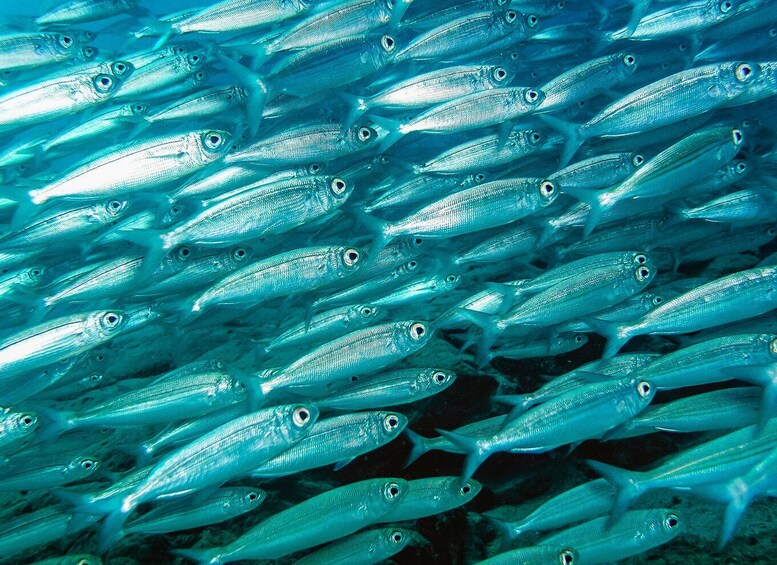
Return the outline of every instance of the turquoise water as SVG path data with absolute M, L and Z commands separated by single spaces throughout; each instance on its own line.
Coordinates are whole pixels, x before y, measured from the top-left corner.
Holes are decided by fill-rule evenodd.
M 403 234 L 424 240 L 420 251 L 397 262 L 418 261 L 402 284 L 437 275 L 461 277 L 452 290 L 387 305 L 381 323 L 403 320 L 433 321 L 464 299 L 497 283 L 534 278 L 558 265 L 604 252 L 635 250 L 649 254 L 653 290 L 664 302 L 715 279 L 755 267 L 775 251 L 771 192 L 775 187 L 774 96 L 748 103 L 688 113 L 685 120 L 622 137 L 594 136 L 571 161 L 617 152 L 638 152 L 646 163 L 670 147 L 713 125 L 738 130 L 745 139 L 726 159 L 728 137 L 713 157 L 645 194 L 614 223 L 605 220 L 586 238 L 581 221 L 524 250 L 475 264 L 456 265 L 456 255 L 517 225 L 492 219 L 512 203 L 488 208 L 479 200 L 481 226 L 450 235 L 438 227 L 410 229 Z M 260 304 L 257 296 L 189 318 L 188 302 L 228 273 L 178 292 L 146 296 L 148 271 L 140 271 L 112 288 L 41 309 L 40 300 L 68 284 L 63 278 L 83 267 L 126 255 L 155 260 L 141 235 L 121 237 L 112 243 L 92 246 L 103 231 L 22 248 L 35 254 L 7 268 L 45 268 L 43 283 L 7 301 L 2 340 L 61 316 L 89 310 L 126 311 L 150 306 L 160 317 L 137 330 L 13 374 L 15 387 L 68 358 L 76 361 L 62 382 L 9 407 L 38 414 L 40 427 L 28 438 L 0 451 L 11 467 L 84 455 L 99 461 L 99 470 L 65 488 L 88 493 L 105 488 L 138 467 L 134 457 L 138 446 L 182 419 L 131 426 L 97 426 L 57 438 L 55 412 L 83 410 L 153 384 L 159 375 L 201 359 L 219 359 L 237 380 L 252 381 L 255 372 L 286 366 L 346 332 L 268 355 L 261 348 L 290 327 L 309 318 L 314 303 L 350 286 L 347 276 L 328 285 L 291 285 Z M 675 73 L 716 61 L 768 62 L 775 52 L 758 46 L 777 22 L 772 6 L 763 4 L 758 22 L 680 33 L 665 39 L 600 44 L 606 32 L 626 23 L 629 11 L 607 2 L 601 9 L 568 2 L 558 14 L 538 16 L 542 26 L 521 41 L 486 41 L 482 47 L 384 67 L 328 91 L 305 107 L 263 119 L 252 134 L 251 112 L 239 106 L 217 114 L 139 128 L 137 124 L 57 151 L 38 151 L 22 165 L 4 166 L 2 196 L 21 201 L 33 190 L 94 158 L 104 148 L 177 132 L 223 130 L 232 135 L 230 156 L 302 122 L 341 124 L 348 114 L 348 95 L 364 96 L 396 82 L 455 63 L 505 65 L 513 77 L 510 85 L 538 88 L 569 69 L 608 53 L 635 53 L 641 66 L 631 75 L 550 114 L 569 123 L 584 123 L 613 101 Z M 552 496 L 599 476 L 585 462 L 592 459 L 628 469 L 648 469 L 658 462 L 724 431 L 676 434 L 665 431 L 617 441 L 589 440 L 535 454 L 495 453 L 473 475 L 484 489 L 465 506 L 400 524 L 424 537 L 389 559 L 397 563 L 475 563 L 500 552 L 499 534 L 483 515 L 495 511 L 518 520 Z M 420 167 L 454 146 L 504 131 L 499 120 L 445 132 L 411 133 L 388 148 L 385 117 L 408 122 L 427 106 L 403 109 L 374 109 L 361 118 L 380 139 L 366 149 L 335 157 L 322 153 L 331 147 L 303 145 L 300 151 L 321 151 L 321 156 L 259 166 L 265 174 L 316 164 L 356 186 L 339 213 L 306 222 L 300 209 L 281 211 L 300 220 L 295 228 L 242 237 L 237 226 L 224 227 L 225 243 L 183 241 L 197 258 L 219 250 L 247 249 L 249 264 L 292 250 L 319 245 L 361 249 L 360 260 L 376 257 L 377 228 L 363 213 L 384 191 L 422 175 Z M 342 386 L 350 377 L 369 378 L 398 368 L 433 367 L 456 372 L 455 383 L 440 393 L 413 403 L 381 405 L 409 418 L 407 429 L 427 437 L 506 412 L 491 396 L 533 392 L 552 377 L 603 357 L 606 339 L 590 329 L 572 329 L 581 338 L 566 352 L 511 360 L 499 354 L 480 366 L 481 330 L 469 328 L 439 330 L 422 349 L 371 371 L 368 363 L 327 387 Z M 404 467 L 413 444 L 404 434 L 335 471 L 331 464 L 278 479 L 252 479 L 240 472 L 229 478 L 228 485 L 261 488 L 268 496 L 257 509 L 222 523 L 160 535 L 128 536 L 101 555 L 104 563 L 185 563 L 170 550 L 224 546 L 272 515 L 334 488 L 377 477 L 413 479 L 461 474 L 464 458 L 459 454 L 435 451 Z M 714 549 L 724 507 L 684 492 L 656 491 L 638 500 L 637 508 L 671 508 L 684 527 L 673 541 L 624 562 L 765 562 L 772 553 L 774 502 L 760 498 L 749 507 L 725 550 Z M 237 45 L 260 34 L 250 31 L 171 37 L 169 44 L 204 50 L 206 79 L 190 91 L 159 96 L 152 90 L 126 102 L 146 103 L 152 111 L 206 87 L 237 83 L 255 106 L 251 60 Z M 512 125 L 554 140 L 546 151 L 461 173 L 462 181 L 480 184 L 507 178 L 549 179 L 562 168 L 566 129 L 529 115 L 516 118 Z M 93 32 L 100 60 L 118 60 L 154 46 L 155 38 L 128 42 L 129 32 L 188 3 L 143 0 L 146 12 L 65 27 Z M 212 167 L 134 191 L 120 178 L 111 196 L 130 200 L 132 213 L 153 212 L 154 224 L 139 231 L 149 234 L 168 229 L 162 216 L 180 205 L 182 222 L 202 209 L 196 198 L 171 204 L 166 198 L 190 179 L 222 168 L 218 158 Z M 7 562 L 31 562 L 55 556 L 99 553 L 100 526 L 89 527 L 83 513 L 70 518 L 85 529 L 7 556 Z M 2 524 L 58 504 L 71 511 L 58 486 L 39 488 L 0 492 Z M 720 222 L 683 219 L 681 211 L 744 188 L 761 192 L 757 214 L 744 205 Z M 735 308 L 700 334 L 635 336 L 620 353 L 669 353 L 703 339 L 738 315 Z M 95 108 L 54 119 L 41 119 L 23 130 L 9 125 L 5 147 L 40 138 L 47 140 L 95 115 Z M 577 203 L 561 177 L 556 183 L 562 194 L 551 204 L 526 214 L 523 223 L 534 237 Z M 370 215 L 394 222 L 464 186 L 444 187 L 412 201 Z M 14 32 L 45 11 L 47 5 L 2 3 L 0 13 Z M 550 347 L 564 326 L 557 322 L 530 326 L 522 335 L 509 334 L 501 346 L 537 339 Z M 735 379 L 657 393 L 653 405 L 746 383 Z M 767 308 L 748 317 L 731 333 L 775 333 L 773 313 Z M 717 185 L 705 176 L 741 160 L 748 174 Z M 13 232 L 38 217 L 3 209 L 4 234 Z M 0 94 L 46 77 L 44 70 L 12 74 Z M 382 287 L 373 279 L 373 291 L 347 304 L 378 301 L 399 285 Z M 271 89 L 281 83 L 271 68 L 279 57 L 254 69 Z M 407 20 L 447 3 L 417 0 L 405 15 Z M 306 402 L 312 391 L 290 389 L 278 402 Z M 401 49 L 421 32 L 404 26 L 394 36 Z M 692 58 L 717 42 L 724 55 L 694 62 Z M 524 534 L 511 547 L 532 546 L 547 534 Z M 355 366 L 368 355 L 354 345 L 344 364 Z M 607 292 L 597 289 L 582 302 L 609 304 Z M 605 308 L 591 309 L 562 323 L 583 322 Z M 267 27 L 267 33 L 284 31 L 302 17 Z M 76 205 L 66 198 L 44 209 L 65 211 Z M 308 550 L 277 558 L 292 564 Z M 239 68 L 215 54 L 219 52 L 245 65 Z M 654 1 L 648 13 L 672 5 Z M 616 243 L 595 243 L 604 232 Z M 353 75 L 363 70 L 351 51 L 354 62 Z M 155 507 L 144 503 L 136 516 Z M 650 380 L 650 371 L 631 376 Z M 12 472 L 0 466 L 0 479 Z

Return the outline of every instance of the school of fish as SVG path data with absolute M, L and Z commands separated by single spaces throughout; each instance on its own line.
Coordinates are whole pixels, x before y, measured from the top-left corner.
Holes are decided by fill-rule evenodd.
M 703 500 L 717 508 L 717 549 L 704 557 L 722 563 L 752 500 L 777 496 L 777 315 L 777 59 L 777 2 L 764 0 L 213 0 L 203 6 L 144 0 L 68 0 L 29 3 L 30 14 L 0 18 L 0 490 L 0 562 L 81 565 L 114 562 L 220 564 L 251 559 L 303 564 L 446 563 L 582 565 L 625 560 L 695 533 L 682 501 Z

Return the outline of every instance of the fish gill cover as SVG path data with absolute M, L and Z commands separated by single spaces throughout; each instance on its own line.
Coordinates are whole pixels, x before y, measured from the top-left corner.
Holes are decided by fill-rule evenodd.
M 17 3 L 0 4 L 0 486 L 0 562 L 65 564 L 269 561 L 284 563 L 505 563 L 570 565 L 648 559 L 657 563 L 768 562 L 773 554 L 777 459 L 777 145 L 777 4 L 771 0 L 604 0 L 225 0 L 197 3 L 148 0 L 81 0 Z

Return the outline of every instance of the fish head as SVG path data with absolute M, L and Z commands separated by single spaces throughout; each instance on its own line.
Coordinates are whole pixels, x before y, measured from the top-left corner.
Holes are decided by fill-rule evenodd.
M 340 277 L 346 276 L 354 272 L 367 262 L 367 254 L 363 249 L 354 247 L 335 247 L 330 250 L 330 255 L 332 259 L 332 263 Z
M 53 52 L 63 56 L 71 56 L 78 51 L 79 43 L 77 39 L 72 35 L 68 33 L 60 33 L 48 37 L 49 41 L 49 46 Z
M 346 316 L 349 323 L 355 322 L 359 325 L 365 325 L 381 318 L 385 311 L 381 308 L 377 306 L 369 304 L 357 304 L 349 307 Z
M 21 272 L 19 276 L 19 284 L 31 288 L 39 285 L 45 273 L 45 268 L 41 266 L 34 266 Z
M 718 64 L 718 72 L 719 80 L 716 81 L 716 86 L 719 90 L 722 98 L 733 99 L 741 94 L 750 90 L 753 86 L 758 84 L 757 80 L 760 75 L 761 68 L 758 63 L 750 62 L 730 62 Z
M 457 274 L 448 274 L 440 281 L 443 288 L 447 290 L 452 290 L 458 287 L 462 279 L 461 275 Z
M 282 423 L 281 426 L 282 433 L 290 440 L 295 441 L 307 435 L 317 420 L 319 415 L 319 409 L 314 405 L 299 404 L 295 405 L 280 406 L 276 408 L 276 414 Z
M 560 191 L 556 183 L 548 179 L 544 179 L 539 182 L 537 189 L 540 206 L 544 208 L 553 203 L 558 196 Z
M 386 411 L 387 412 L 375 412 L 370 414 L 371 423 L 370 428 L 376 440 L 385 443 L 394 439 L 404 430 L 408 422 L 407 417 L 399 413 Z
M 192 74 L 204 67 L 207 62 L 207 58 L 205 50 L 196 50 L 187 54 L 185 53 L 177 57 L 177 60 L 181 66 L 183 72 L 188 75 Z
M 349 198 L 353 191 L 354 187 L 354 183 L 340 176 L 324 176 L 316 179 L 318 186 L 323 189 L 319 192 L 325 210 L 332 210 L 338 208 Z
M 251 507 L 259 506 L 266 498 L 266 492 L 260 489 L 246 489 L 247 492 L 242 492 L 238 493 L 238 499 L 236 502 L 244 506 Z
M 108 74 L 103 73 L 92 76 L 89 88 L 89 93 L 94 100 L 102 100 L 107 99 L 114 95 L 118 90 L 121 84 L 121 80 L 118 78 Z
M 392 508 L 396 508 L 397 506 L 410 490 L 410 486 L 406 480 L 397 478 L 389 478 L 385 479 L 372 479 L 365 483 L 368 490 L 366 494 L 367 499 L 365 502 L 369 512 L 374 512 L 379 516 L 388 513 Z
M 372 146 L 377 142 L 379 137 L 377 131 L 371 126 L 364 124 L 354 124 L 345 134 L 349 142 L 359 150 L 366 149 Z
M 39 420 L 37 414 L 30 412 L 20 412 L 18 413 L 10 413 L 1 418 L 6 421 L 3 427 L 8 431 L 15 430 L 15 436 L 23 436 L 33 432 L 38 428 Z
M 749 359 L 748 363 L 754 365 L 770 365 L 777 362 L 777 334 L 756 334 L 753 340 L 753 351 L 748 355 Z
M 428 343 L 434 333 L 434 327 L 430 322 L 424 321 L 403 321 L 394 323 L 394 329 L 392 341 L 397 350 L 409 355 L 411 353 L 420 349 Z
M 99 50 L 94 46 L 86 45 L 80 49 L 76 57 L 79 60 L 85 62 L 95 60 L 99 54 Z
M 632 53 L 625 52 L 627 53 L 621 53 L 616 56 L 614 64 L 614 72 L 619 80 L 624 80 L 631 76 L 634 73 L 638 66 L 638 56 Z
M 445 369 L 431 368 L 420 371 L 416 376 L 411 385 L 416 390 L 427 391 L 434 394 L 447 388 L 454 382 L 457 376 L 455 372 Z
M 711 22 L 721 22 L 731 17 L 736 14 L 741 3 L 740 0 L 714 0 L 707 3 L 705 7 L 706 19 Z
M 397 51 L 396 41 L 392 35 L 384 34 L 379 38 L 378 42 L 379 44 L 378 59 L 384 61 L 391 61 Z
M 98 460 L 92 457 L 77 456 L 68 464 L 67 473 L 83 478 L 91 475 L 99 469 L 100 465 Z
M 225 251 L 224 250 L 222 260 L 220 261 L 228 270 L 233 270 L 245 264 L 251 256 L 252 252 L 250 248 L 241 245 Z
M 223 130 L 212 129 L 195 133 L 197 144 L 197 158 L 204 163 L 210 163 L 224 156 L 231 147 L 232 136 L 230 132 Z
M 88 326 L 93 329 L 96 333 L 102 337 L 108 337 L 114 335 L 122 330 L 127 325 L 128 317 L 123 311 L 117 310 L 110 310 L 108 311 L 100 311 L 90 314 L 87 323 Z
M 135 68 L 133 64 L 127 61 L 121 60 L 116 60 L 108 64 L 108 68 L 110 69 L 110 73 L 116 78 L 121 80 L 125 80 L 134 72 Z
M 102 202 L 94 205 L 91 211 L 91 214 L 99 223 L 104 224 L 116 225 L 118 222 L 124 215 L 129 207 L 129 201 L 116 199 L 112 199 L 106 202 Z
M 644 255 L 639 255 L 637 259 L 645 257 L 645 261 L 641 263 L 632 266 L 631 268 L 633 272 L 635 282 L 638 289 L 643 289 L 648 286 L 655 276 L 657 270 L 655 264 L 651 259 Z
M 632 393 L 628 395 L 629 401 L 629 411 L 632 415 L 640 412 L 649 405 L 655 395 L 656 389 L 650 382 L 642 379 L 629 379 L 629 387 Z
M 376 531 L 376 544 L 381 548 L 375 555 L 392 555 L 402 550 L 413 538 L 412 531 L 399 528 L 385 528 Z

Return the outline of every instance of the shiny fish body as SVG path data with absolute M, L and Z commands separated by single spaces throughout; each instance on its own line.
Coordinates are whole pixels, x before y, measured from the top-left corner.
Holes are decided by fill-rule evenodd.
M 217 304 L 226 305 L 235 305 L 258 302 L 299 290 L 310 290 L 348 275 L 360 266 L 363 255 L 356 248 L 335 247 L 303 248 L 258 261 L 228 275 L 183 306 L 196 313 Z
M 243 30 L 279 22 L 298 15 L 306 11 L 309 7 L 309 3 L 305 0 L 262 0 L 258 2 L 253 0 L 221 0 L 190 15 L 172 23 L 172 29 L 175 33 L 182 34 L 195 32 L 202 33 L 216 33 Z
M 113 148 L 95 159 L 75 168 L 61 178 L 40 189 L 30 191 L 30 197 L 33 203 L 38 205 L 59 199 L 92 200 L 144 190 L 179 179 L 200 169 L 220 158 L 229 147 L 230 134 L 224 131 L 208 130 L 160 137 L 131 143 Z
M 408 483 L 401 479 L 368 479 L 324 492 L 264 520 L 227 546 L 201 550 L 178 550 L 178 554 L 206 563 L 224 563 L 244 559 L 275 559 L 291 553 L 348 535 L 373 522 L 396 506 L 408 491 Z M 299 523 L 304 523 L 306 527 L 300 527 Z
M 6 408 L 0 410 L 0 448 L 4 448 L 9 445 L 35 432 L 38 427 L 38 417 L 33 413 L 16 412 Z
M 64 131 L 58 135 L 48 140 L 41 146 L 44 151 L 49 151 L 53 149 L 62 150 L 61 146 L 94 139 L 100 136 L 110 134 L 132 123 L 140 123 L 148 111 L 148 106 L 141 103 L 129 103 L 107 110 L 72 128 Z
M 0 549 L 5 557 L 9 557 L 33 547 L 55 541 L 68 535 L 72 535 L 94 524 L 98 518 L 94 516 L 83 516 L 77 519 L 62 506 L 51 505 L 22 515 L 11 520 L 4 520 L 4 524 L 0 528 Z
M 359 456 L 374 450 L 396 438 L 407 425 L 407 418 L 400 414 L 385 412 L 361 412 L 318 420 L 307 436 L 288 449 L 252 471 L 251 476 L 255 478 L 280 477 L 327 465 L 336 464 L 339 468 Z
M 372 304 L 357 304 L 338 308 L 314 315 L 309 321 L 297 324 L 276 337 L 263 348 L 267 351 L 289 348 L 334 338 L 343 333 L 358 329 L 370 324 L 377 319 L 384 312 Z
M 52 9 L 36 19 L 35 24 L 42 26 L 51 26 L 65 24 L 88 22 L 122 14 L 134 9 L 137 5 L 137 0 L 69 0 Z
M 316 401 L 316 406 L 321 410 L 339 410 L 346 411 L 376 409 L 391 406 L 396 406 L 420 400 L 443 391 L 453 384 L 457 375 L 450 370 L 436 369 L 412 369 L 401 369 L 363 378 L 351 377 L 350 382 L 334 393 Z
M 72 37 L 66 34 L 62 34 L 42 32 L 28 33 L 0 34 L 0 69 L 6 71 L 40 67 L 68 60 L 76 56 L 80 47 L 78 42 Z
M 402 550 L 412 539 L 413 532 L 399 528 L 385 527 L 354 534 L 307 555 L 296 561 L 300 565 L 369 565 L 381 562 L 391 557 Z
M 379 519 L 376 523 L 383 523 L 413 520 L 441 513 L 463 505 L 478 495 L 482 487 L 478 481 L 468 480 L 462 484 L 457 477 L 432 477 L 430 478 L 413 480 L 408 482 L 408 492 L 395 507 Z
M 181 119 L 187 119 L 217 115 L 221 113 L 229 113 L 242 107 L 247 102 L 247 94 L 241 87 L 232 85 L 224 87 L 217 86 L 181 99 L 147 116 L 146 121 L 152 123 Z
M 14 467 L 12 472 L 0 472 L 0 491 L 12 491 L 46 489 L 55 488 L 84 479 L 97 471 L 100 465 L 95 458 L 82 456 L 78 456 L 72 460 L 58 460 L 54 457 L 41 460 L 8 461 Z
M 275 390 L 319 385 L 356 375 L 377 370 L 410 355 L 427 344 L 434 332 L 433 326 L 427 322 L 413 321 L 401 321 L 376 325 L 349 333 L 312 350 L 275 374 L 261 381 L 261 389 L 265 395 Z
M 244 487 L 232 487 L 219 489 L 202 501 L 193 505 L 189 502 L 183 503 L 174 503 L 156 508 L 127 524 L 123 529 L 124 535 L 135 534 L 162 534 L 210 525 L 232 519 L 254 509 L 266 499 L 266 493 L 259 489 Z

